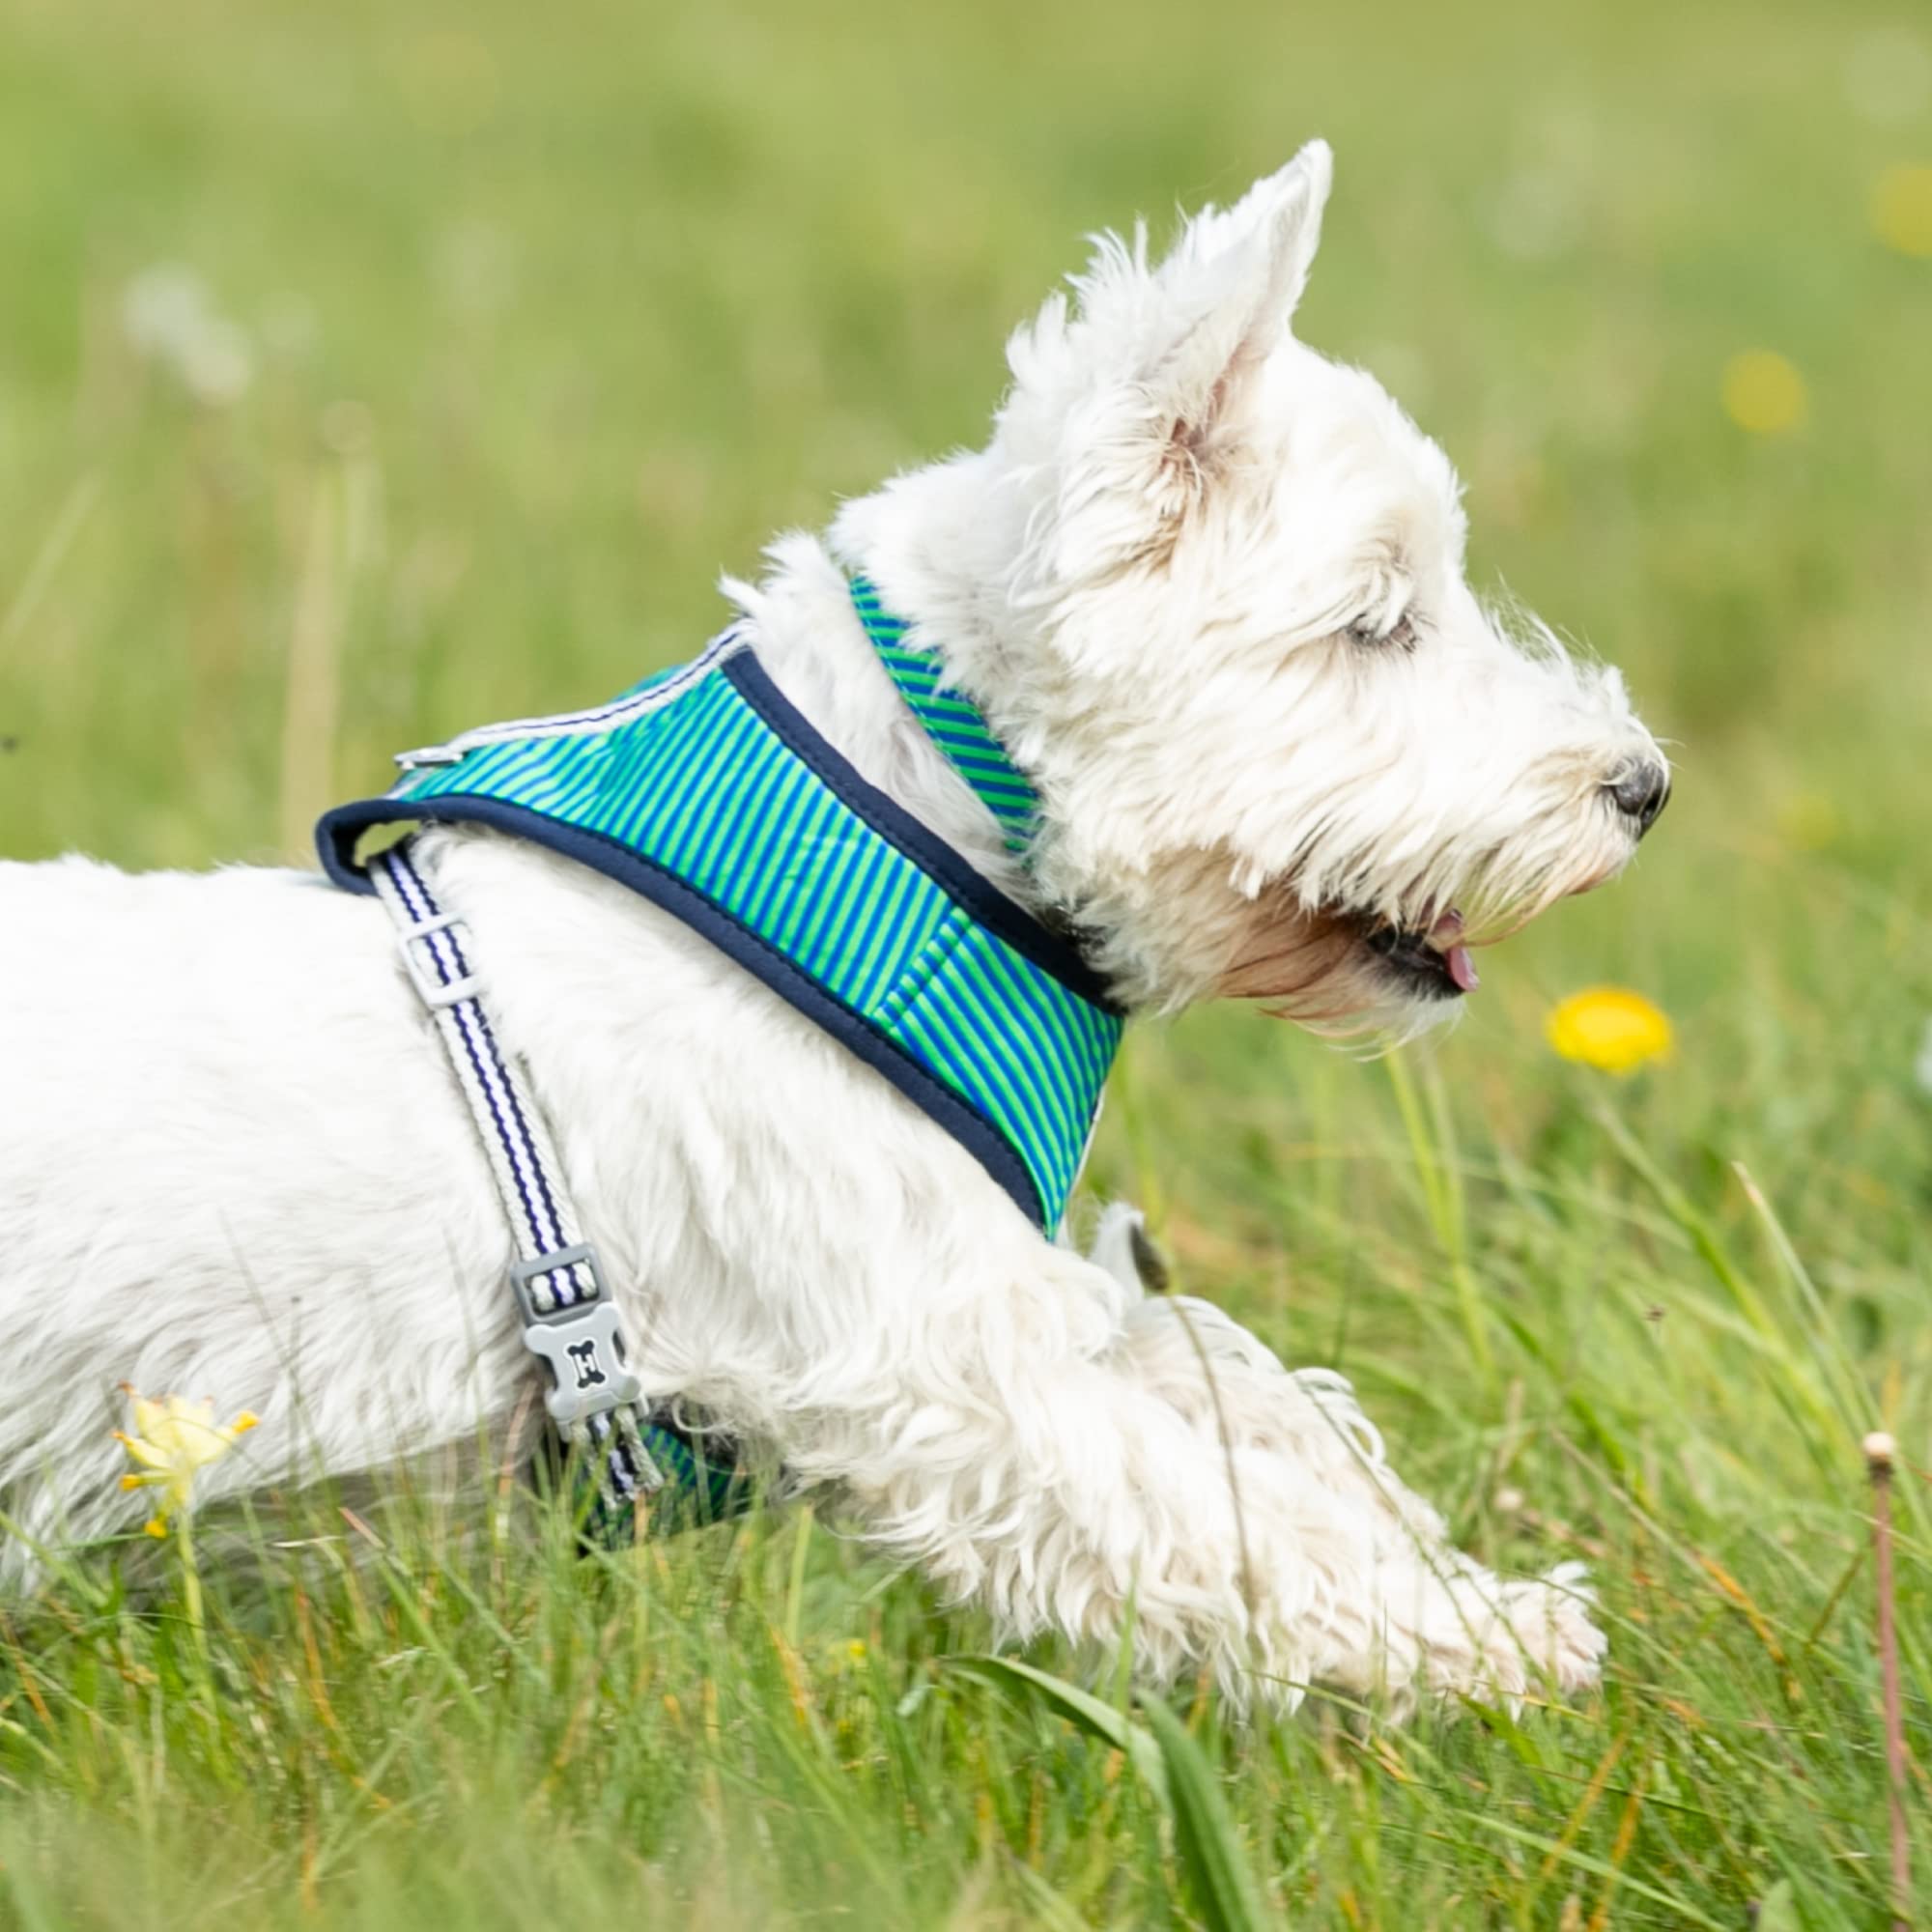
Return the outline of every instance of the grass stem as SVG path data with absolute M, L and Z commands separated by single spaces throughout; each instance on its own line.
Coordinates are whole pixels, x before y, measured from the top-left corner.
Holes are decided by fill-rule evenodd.
M 1882 1673 L 1884 1727 L 1889 1778 L 1890 1872 L 1894 1932 L 1907 1932 L 1911 1918 L 1910 1849 L 1905 1802 L 1907 1773 L 1902 1718 L 1902 1702 L 1896 1625 L 1890 1503 L 1890 1489 L 1895 1448 L 1891 1435 L 1875 1431 L 1864 1437 L 1863 1448 L 1872 1489 L 1877 1604 L 1877 1633 Z

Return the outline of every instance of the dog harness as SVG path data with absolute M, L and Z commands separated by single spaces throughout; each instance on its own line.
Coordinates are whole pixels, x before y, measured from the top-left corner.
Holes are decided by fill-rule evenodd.
M 376 829 L 430 823 L 476 824 L 526 838 L 617 880 L 672 913 L 865 1061 L 972 1151 L 1024 1213 L 1049 1236 L 1057 1231 L 1089 1143 L 1123 1018 L 1074 949 L 986 882 L 960 856 L 859 773 L 784 697 L 735 629 L 693 660 L 595 709 L 482 727 L 398 759 L 404 775 L 388 795 L 337 808 L 317 828 L 322 863 L 338 885 L 380 895 L 397 919 L 405 964 L 435 1017 L 481 1130 L 518 1241 L 513 1279 L 527 1344 L 551 1365 L 550 1411 L 566 1433 L 596 1449 L 611 1508 L 624 1510 L 660 1476 L 646 1443 L 677 1463 L 692 1446 L 642 1413 L 606 1289 L 563 1195 L 555 1157 L 521 1073 L 496 1046 L 464 926 L 436 902 L 404 842 L 365 861 L 357 847 Z M 1023 859 L 1037 799 L 978 712 L 860 579 L 852 598 L 881 664 L 932 741 L 998 821 L 1009 849 Z

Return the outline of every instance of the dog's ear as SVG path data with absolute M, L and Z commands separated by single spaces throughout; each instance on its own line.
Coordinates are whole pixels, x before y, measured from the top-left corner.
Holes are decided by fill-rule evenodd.
M 1015 383 L 1000 418 L 1016 463 L 1057 480 L 1056 515 L 1040 523 L 1035 564 L 1061 584 L 1112 572 L 1126 558 L 1153 561 L 1177 539 L 1220 477 L 1234 473 L 1256 379 L 1283 339 L 1317 249 L 1333 167 L 1329 147 L 1318 139 L 1227 210 L 1208 209 L 1193 218 L 1159 266 L 1150 265 L 1143 229 L 1131 242 L 1103 236 L 1086 273 L 1073 278 L 1079 319 L 1058 294 L 1008 344 Z
M 1147 346 L 1150 360 L 1140 377 L 1171 419 L 1170 437 L 1200 457 L 1239 410 L 1245 387 L 1286 333 L 1319 245 L 1321 218 L 1332 180 L 1332 153 L 1324 140 L 1310 141 L 1286 167 L 1257 183 L 1238 203 L 1227 210 L 1208 208 L 1193 218 L 1155 273 L 1162 336 Z

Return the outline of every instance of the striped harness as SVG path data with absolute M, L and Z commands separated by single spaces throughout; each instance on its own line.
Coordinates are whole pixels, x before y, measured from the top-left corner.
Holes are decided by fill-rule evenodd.
M 551 1365 L 550 1411 L 569 1436 L 593 1451 L 611 1511 L 623 1515 L 667 1472 L 685 1478 L 693 1445 L 640 1406 L 608 1293 L 561 1190 L 559 1166 L 520 1068 L 497 1048 L 461 921 L 440 908 L 403 842 L 367 859 L 357 850 L 368 833 L 404 824 L 477 824 L 531 840 L 622 883 L 684 922 L 852 1051 L 962 1143 L 1037 1228 L 1056 1234 L 1088 1147 L 1122 1023 L 1103 985 L 1069 944 L 992 887 L 948 845 L 858 773 L 784 697 L 735 629 L 693 660 L 595 709 L 482 727 L 398 759 L 404 775 L 388 795 L 333 810 L 317 828 L 322 862 L 338 885 L 381 895 L 396 918 L 406 966 L 436 1019 L 480 1129 L 518 1244 L 513 1279 L 527 1344 Z M 972 705 L 859 579 L 853 603 L 886 671 L 929 737 L 998 821 L 1009 850 L 1023 858 L 1037 811 L 1036 795 Z

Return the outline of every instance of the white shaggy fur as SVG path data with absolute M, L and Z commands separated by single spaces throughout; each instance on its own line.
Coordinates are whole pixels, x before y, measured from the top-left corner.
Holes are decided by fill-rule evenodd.
M 1314 252 L 1330 164 L 1318 143 L 1229 211 L 1203 213 L 1157 268 L 1143 242 L 1102 242 L 1089 272 L 1012 339 L 1013 384 L 987 447 L 903 476 L 841 513 L 829 541 L 782 539 L 758 585 L 727 585 L 773 677 L 847 756 L 1008 891 L 1074 932 L 1131 1006 L 1167 1010 L 1219 992 L 1259 999 L 1321 1027 L 1404 1029 L 1435 1010 L 1369 943 L 1379 922 L 1448 942 L 1492 937 L 1623 865 L 1640 829 L 1605 787 L 1661 760 L 1613 676 L 1503 636 L 1463 582 L 1458 489 L 1447 462 L 1366 374 L 1326 361 L 1287 331 Z M 441 831 L 419 847 L 439 896 L 469 920 L 494 1012 L 546 1108 L 585 1223 L 619 1292 L 647 1392 L 684 1398 L 846 1506 L 870 1537 L 1022 1636 L 1050 1628 L 1106 1643 L 1131 1620 L 1138 1665 L 1156 1681 L 1209 1663 L 1231 1694 L 1290 1702 L 1312 1680 L 1395 1697 L 1587 1682 L 1603 1648 L 1571 1576 L 1504 1584 L 1448 1548 L 1437 1516 L 1401 1486 L 1342 1380 L 1290 1372 L 1214 1307 L 1142 1293 L 1117 1210 L 1088 1259 L 1040 1239 L 974 1159 L 896 1092 L 676 921 L 588 870 L 489 833 Z M 508 1425 L 532 1378 L 504 1282 L 508 1240 L 474 1133 L 377 905 L 294 870 L 135 877 L 71 859 L 0 872 L 0 1585 L 24 1586 L 43 1548 L 136 1520 L 104 1423 L 119 1380 L 259 1410 L 266 1426 L 207 1477 L 207 1492 L 379 1467 Z M 1042 793 L 1045 825 L 1029 872 L 899 703 L 850 610 L 843 570 L 863 567 L 976 699 Z

